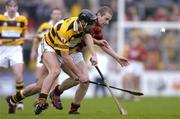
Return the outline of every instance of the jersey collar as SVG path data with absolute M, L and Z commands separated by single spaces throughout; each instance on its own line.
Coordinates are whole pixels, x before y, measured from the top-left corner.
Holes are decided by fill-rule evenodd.
M 78 24 L 76 19 L 73 24 L 73 30 L 77 32 L 79 32 L 78 29 Z
M 10 18 L 7 11 L 6 13 L 5 11 L 4 16 L 7 16 L 10 20 L 14 20 L 18 17 L 20 16 L 18 12 L 16 12 L 16 14 L 14 18 Z
M 50 20 L 49 23 L 51 26 L 54 26 L 54 24 L 53 20 Z

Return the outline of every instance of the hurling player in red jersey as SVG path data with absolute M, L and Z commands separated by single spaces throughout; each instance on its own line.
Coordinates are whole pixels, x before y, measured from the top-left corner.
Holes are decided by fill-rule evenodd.
M 112 12 L 111 8 L 105 6 L 101 8 L 100 8 L 97 13 L 97 23 L 93 26 L 90 29 L 91 34 L 94 39 L 94 43 L 101 47 L 102 50 L 114 58 L 121 66 L 125 66 L 128 65 L 128 60 L 124 57 L 118 55 L 110 46 L 107 41 L 103 39 L 103 35 L 101 31 L 104 26 L 108 25 L 110 20 L 111 20 L 113 12 Z M 59 96 L 66 90 L 70 88 L 79 84 L 79 83 L 78 79 L 72 77 L 65 80 L 64 81 L 61 85 L 57 85 L 53 91 L 49 94 L 54 96 L 51 98 L 53 102 L 55 107 L 59 104 L 58 100 L 56 100 L 58 96 Z M 77 97 L 76 96 L 71 104 L 71 108 L 69 112 L 69 114 L 79 114 L 78 109 L 80 107 L 80 103 L 77 99 L 79 98 Z M 75 93 L 81 93 L 81 91 L 77 92 Z M 75 79 L 77 80 L 74 80 Z
M 141 40 L 139 37 L 134 37 L 131 41 L 129 46 L 126 51 L 127 58 L 129 59 L 130 64 L 122 71 L 123 83 L 123 88 L 127 89 L 136 90 L 140 90 L 140 82 L 141 76 L 144 70 L 144 66 L 143 62 L 145 61 L 146 57 L 146 52 Z M 132 99 L 138 99 L 138 98 L 128 94 L 123 93 L 123 98 L 127 100 Z

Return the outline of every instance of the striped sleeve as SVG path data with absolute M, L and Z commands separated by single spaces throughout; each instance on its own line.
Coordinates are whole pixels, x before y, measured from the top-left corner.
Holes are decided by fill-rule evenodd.
M 24 27 L 24 31 L 26 31 L 28 26 L 28 21 L 26 17 L 24 15 L 23 21 L 24 19 L 24 25 L 25 23 Z
M 67 34 L 66 33 L 61 31 L 61 33 L 59 29 L 57 33 L 56 31 L 56 35 L 57 37 L 55 39 L 55 48 L 54 46 L 55 50 L 68 51 L 69 53 L 69 48 L 70 44 L 68 40 L 69 39 Z

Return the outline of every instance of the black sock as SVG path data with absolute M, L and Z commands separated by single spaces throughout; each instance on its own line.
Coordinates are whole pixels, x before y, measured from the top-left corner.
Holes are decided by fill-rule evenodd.
M 22 92 L 17 92 L 16 95 L 11 96 L 11 98 L 12 102 L 16 103 L 22 101 L 24 98 L 22 94 L 20 93 Z
M 21 89 L 22 90 L 24 86 L 24 82 L 16 82 L 16 97 L 13 99 L 16 99 L 18 101 L 16 102 L 23 103 L 22 100 L 23 99 L 20 93 Z
M 40 93 L 38 100 L 40 102 L 46 102 L 48 95 L 43 93 Z

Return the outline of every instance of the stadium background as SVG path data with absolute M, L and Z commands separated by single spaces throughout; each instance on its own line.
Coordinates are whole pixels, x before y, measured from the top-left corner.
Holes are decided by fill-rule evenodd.
M 20 13 L 27 16 L 29 21 L 28 30 L 28 37 L 30 38 L 36 34 L 37 27 L 43 22 L 49 20 L 49 15 L 52 8 L 56 7 L 60 7 L 63 12 L 63 17 L 73 16 L 77 16 L 81 9 L 86 8 L 90 9 L 95 12 L 97 11 L 99 7 L 105 5 L 110 6 L 113 10 L 114 14 L 112 19 L 109 25 L 103 30 L 105 38 L 110 44 L 114 50 L 120 54 L 123 53 L 127 45 L 131 42 L 130 38 L 135 37 L 140 37 L 143 44 L 144 44 L 147 51 L 147 57 L 144 63 L 145 67 L 145 71 L 141 82 L 141 91 L 147 96 L 180 96 L 180 27 L 180 0 L 112 0 L 19 0 L 19 9 Z M 123 69 L 113 61 L 110 57 L 100 53 L 98 54 L 99 62 L 99 66 L 102 71 L 112 85 L 119 87 L 121 87 L 121 72 Z M 35 66 L 34 62 L 29 61 L 29 58 L 32 42 L 33 39 L 28 39 L 24 45 L 24 50 L 25 70 L 24 74 L 25 84 L 26 85 L 35 81 L 34 76 L 34 72 Z M 15 88 L 12 74 L 7 70 L 1 70 L 0 75 L 0 95 L 7 95 L 13 92 Z M 90 67 L 90 76 L 93 81 L 96 75 L 98 75 L 94 68 Z M 87 96 L 93 96 L 94 92 L 94 85 L 91 85 L 88 91 Z M 4 10 L 4 0 L 0 0 L 0 10 L 2 14 Z M 63 96 L 72 96 L 71 92 L 75 89 L 71 89 L 66 92 Z M 161 28 L 166 28 L 166 32 L 160 32 Z M 118 97 L 122 94 L 119 92 L 114 92 Z M 64 74 L 60 77 L 62 80 L 67 76 Z

